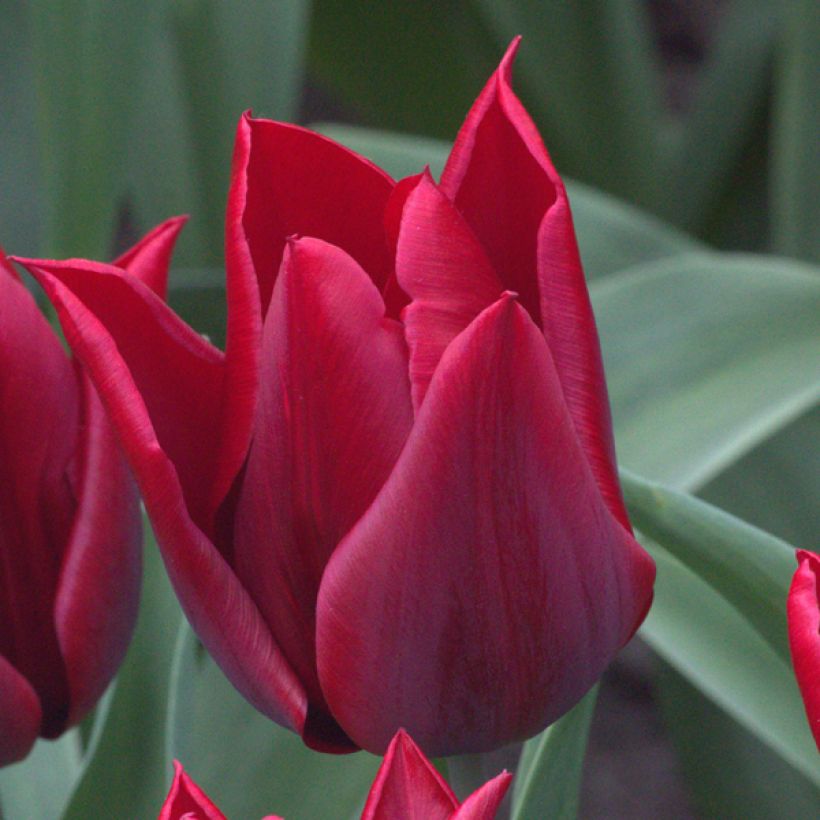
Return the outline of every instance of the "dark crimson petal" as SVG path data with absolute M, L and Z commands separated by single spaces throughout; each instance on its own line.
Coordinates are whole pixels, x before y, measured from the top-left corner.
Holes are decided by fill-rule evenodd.
M 115 674 L 125 654 L 136 621 L 140 590 L 142 535 L 138 492 L 99 399 L 89 379 L 82 376 L 83 402 L 77 488 L 79 502 L 63 562 L 55 603 L 54 620 L 68 679 L 71 708 L 66 722 L 71 725 L 83 717 L 96 703 Z
M 597 332 L 581 265 L 566 191 L 530 118 L 511 88 L 511 69 L 518 43 L 516 39 L 472 108 L 460 132 L 442 176 L 441 187 L 462 212 L 486 249 L 505 287 L 515 291 L 535 321 L 542 326 L 553 357 L 567 405 L 591 468 L 609 509 L 625 527 L 630 528 L 618 481 L 610 413 Z
M 141 489 L 172 583 L 192 626 L 231 682 L 252 705 L 274 720 L 300 733 L 305 719 L 306 701 L 303 689 L 277 647 L 253 602 L 223 557 L 193 521 L 184 496 L 177 468 L 163 447 L 150 412 L 173 412 L 176 401 L 183 405 L 193 389 L 205 404 L 212 397 L 202 391 L 203 383 L 191 385 L 191 377 L 218 366 L 222 357 L 202 340 L 191 338 L 181 324 L 161 312 L 168 309 L 149 291 L 114 268 L 87 263 L 82 277 L 57 263 L 48 263 L 48 268 L 31 266 L 57 309 L 67 340 L 95 383 Z M 148 364 L 142 357 L 146 354 L 128 341 L 120 348 L 112 334 L 127 328 L 137 315 L 142 322 L 146 350 L 151 350 L 159 357 L 154 364 L 181 361 L 191 368 L 180 372 L 152 397 L 149 407 L 138 386 L 123 349 L 134 356 L 135 370 L 144 376 Z M 61 279 L 62 275 L 92 301 L 113 295 L 123 314 L 102 311 L 110 323 L 107 327 Z M 109 290 L 104 283 L 115 278 L 124 283 Z M 203 436 L 199 445 L 211 443 Z M 148 373 L 148 387 L 155 386 Z
M 506 793 L 513 776 L 506 772 L 503 772 L 485 784 L 472 794 L 465 801 L 455 813 L 452 820 L 493 820 Z
M 459 804 L 455 796 L 447 784 L 405 731 L 400 729 L 391 741 L 368 797 L 361 820 L 396 820 L 400 818 L 423 818 L 427 820 L 450 820 Z
M 430 756 L 483 751 L 529 737 L 569 709 L 587 691 L 631 634 L 650 603 L 654 563 L 608 512 L 578 444 L 547 345 L 525 311 L 508 296 L 483 312 L 445 351 L 399 461 L 373 504 L 335 550 L 322 579 L 317 610 L 317 658 L 321 685 L 333 714 L 352 739 L 364 748 L 379 754 L 399 726 L 404 726 Z
M 197 784 L 186 774 L 181 764 L 174 760 L 174 778 L 169 792 L 158 816 L 158 820 L 226 820 L 224 815 Z
M 787 605 L 789 639 L 794 670 L 803 699 L 811 730 L 820 751 L 820 556 L 804 550 L 797 550 L 798 568 L 793 578 L 788 596 Z
M 77 442 L 79 400 L 75 372 L 60 343 L 16 274 L 0 253 L 0 653 L 33 685 L 43 709 L 43 731 L 52 737 L 64 728 L 68 707 L 68 686 L 53 621 L 54 598 L 64 551 L 76 505 L 71 479 Z
M 80 260 L 53 262 L 41 260 L 20 260 L 39 279 L 50 297 L 53 291 L 45 281 L 60 281 L 105 328 L 136 385 L 134 400 L 144 404 L 160 445 L 177 472 L 192 519 L 208 534 L 212 527 L 212 487 L 220 438 L 220 404 L 222 393 L 223 355 L 177 317 L 165 303 L 143 283 L 112 266 Z M 105 362 L 101 362 L 95 381 L 105 400 L 105 392 L 99 380 L 107 379 Z M 120 435 L 135 435 L 131 430 Z
M 406 352 L 399 323 L 384 318 L 384 302 L 366 273 L 342 250 L 316 239 L 306 238 L 290 242 L 264 325 L 260 407 L 237 508 L 233 550 L 236 571 L 258 605 L 289 662 L 306 687 L 312 710 L 328 714 L 315 669 L 315 605 L 318 586 L 326 564 L 337 543 L 372 501 L 393 466 L 412 425 Z M 331 728 L 311 725 L 317 737 L 305 737 L 316 746 L 335 724 L 329 717 Z
M 229 203 L 229 213 L 235 216 L 241 213 L 241 225 L 258 280 L 263 316 L 267 309 L 287 237 L 296 234 L 320 238 L 345 250 L 365 269 L 380 290 L 391 274 L 392 264 L 382 223 L 385 206 L 394 184 L 391 178 L 369 161 L 332 140 L 297 126 L 251 117 L 245 113 L 238 127 L 233 181 Z
M 479 313 L 498 299 L 503 289 L 483 249 L 457 210 L 436 186 L 429 174 L 424 174 L 407 198 L 400 225 L 396 255 L 396 274 L 398 282 L 411 301 L 402 314 L 410 356 L 410 374 L 414 407 L 418 411 L 436 367 L 446 347 Z
M 0 655 L 0 726 L 0 767 L 21 760 L 27 756 L 39 734 L 42 716 L 39 700 L 34 690 L 25 678 L 11 665 L 7 659 Z
M 187 219 L 183 216 L 169 219 L 154 228 L 136 244 L 116 259 L 112 264 L 123 269 L 142 281 L 164 300 L 167 293 L 168 270 L 175 242 Z

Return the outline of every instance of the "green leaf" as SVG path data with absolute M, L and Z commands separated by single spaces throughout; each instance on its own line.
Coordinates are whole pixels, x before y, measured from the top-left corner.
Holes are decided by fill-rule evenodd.
M 273 813 L 295 820 L 313 820 L 320 817 L 352 817 L 362 806 L 379 764 L 378 759 L 364 752 L 347 755 L 327 755 L 308 750 L 297 735 L 276 725 L 256 711 L 237 693 L 196 640 L 187 625 L 183 625 L 175 659 L 168 724 L 167 748 L 169 756 L 180 760 L 187 771 L 228 817 L 252 817 Z
M 24 761 L 0 769 L 0 816 L 8 820 L 51 820 L 60 816 L 80 771 L 82 752 L 78 729 L 72 729 L 56 741 L 38 740 L 29 756 Z
M 108 704 L 105 719 L 94 733 L 85 762 L 84 770 L 63 819 L 87 820 L 93 817 L 152 817 L 158 813 L 166 792 L 163 734 L 167 703 L 169 673 L 173 647 L 173 627 L 180 621 L 180 610 L 169 583 L 155 543 L 150 535 L 146 540 L 142 601 L 137 629 L 127 656 L 116 681 L 116 688 Z
M 572 820 L 577 817 L 582 770 L 590 727 L 597 699 L 597 685 L 570 711 L 539 735 L 527 741 L 524 745 L 513 785 L 513 797 L 512 820 Z
M 658 571 L 654 603 L 640 633 L 653 649 L 715 703 L 810 780 L 820 787 L 820 760 L 806 720 L 803 705 L 792 670 L 741 614 L 708 584 L 688 569 L 674 557 L 673 549 L 641 535 L 641 540 L 656 561 Z
M 622 470 L 621 482 L 631 519 L 636 528 L 669 551 L 674 557 L 708 584 L 749 621 L 786 664 L 790 664 L 785 607 L 785 602 L 795 566 L 794 547 L 692 496 L 673 491 Z
M 820 337 L 817 333 L 817 316 L 820 311 L 820 279 L 812 268 L 780 259 L 735 255 L 686 254 L 625 271 L 593 284 L 592 293 L 603 350 L 621 464 L 636 472 L 677 488 L 698 487 L 813 405 L 820 394 Z
M 37 98 L 38 130 L 42 151 L 46 197 L 46 256 L 110 256 L 117 213 L 124 191 L 125 148 L 131 129 L 134 104 L 132 90 L 148 57 L 142 48 L 153 21 L 154 2 L 114 4 L 100 0 L 32 0 L 29 4 Z
M 813 0 L 794 0 L 787 7 L 787 26 L 778 58 L 774 102 L 771 161 L 771 188 L 774 248 L 783 253 L 820 262 L 820 168 L 817 138 L 820 132 L 820 15 Z
M 174 268 L 169 278 L 168 302 L 173 309 L 198 332 L 204 335 L 214 344 L 223 349 L 226 331 L 227 313 L 224 270 L 213 268 Z
M 633 265 L 658 259 L 674 254 L 704 249 L 699 242 L 620 200 L 575 181 L 568 181 L 567 185 L 576 230 L 587 277 L 593 279 Z M 312 127 L 365 156 L 397 179 L 417 173 L 428 164 L 434 176 L 440 176 L 450 150 L 450 143 L 428 138 L 331 123 L 319 123 Z

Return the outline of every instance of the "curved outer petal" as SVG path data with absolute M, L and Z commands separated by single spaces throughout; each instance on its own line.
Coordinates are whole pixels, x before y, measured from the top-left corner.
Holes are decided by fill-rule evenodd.
M 402 314 L 410 355 L 410 371 L 414 408 L 418 411 L 435 369 L 446 347 L 479 313 L 498 299 L 503 289 L 483 249 L 457 210 L 436 186 L 429 174 L 424 174 L 407 198 L 400 225 L 396 256 L 396 276 L 399 284 L 412 300 Z
M 96 392 L 86 376 L 81 381 L 83 396 L 83 412 L 77 490 L 78 506 L 67 546 L 55 602 L 54 620 L 68 678 L 71 705 L 67 720 L 68 726 L 76 723 L 92 708 L 116 673 L 125 655 L 136 621 L 140 592 L 142 536 L 139 497 L 133 480 Z
M 0 653 L 35 689 L 42 709 L 42 733 L 55 737 L 64 728 L 69 706 L 68 684 L 54 625 L 53 609 L 60 568 L 76 506 L 73 476 L 78 434 L 78 392 L 75 372 L 60 343 L 15 272 L 0 253 Z
M 512 780 L 512 775 L 505 771 L 486 783 L 466 799 L 453 816 L 453 820 L 493 820 Z
M 174 759 L 174 778 L 169 792 L 158 816 L 158 820 L 227 820 L 223 814 L 204 792 L 185 772 L 180 762 Z
M 460 132 L 442 176 L 441 188 L 462 212 L 486 249 L 505 287 L 519 293 L 522 304 L 542 327 L 553 357 L 567 405 L 585 453 L 609 509 L 628 531 L 630 527 L 618 481 L 609 405 L 595 322 L 581 266 L 566 192 L 535 127 L 511 87 L 511 70 L 519 40 L 515 40 L 472 108 Z
M 427 820 L 449 820 L 459 805 L 455 796 L 447 784 L 405 731 L 400 728 L 391 741 L 367 799 L 361 820 L 396 820 L 400 818 L 417 818 Z
M 787 601 L 789 639 L 794 670 L 802 695 L 811 730 L 820 751 L 820 556 L 804 550 L 797 550 L 798 568 L 793 578 Z
M 21 760 L 27 756 L 39 734 L 42 716 L 39 700 L 35 691 L 25 678 L 0 654 L 0 692 L 3 696 L 0 700 L 0 767 Z
M 315 602 L 321 576 L 333 549 L 374 498 L 396 461 L 412 425 L 406 349 L 399 323 L 384 318 L 384 304 L 374 285 L 357 263 L 340 249 L 316 239 L 306 238 L 290 242 L 265 323 L 259 413 L 237 506 L 234 554 L 235 571 L 258 605 L 280 646 L 308 692 L 310 709 L 305 730 L 305 741 L 322 749 L 351 746 L 329 715 L 315 669 Z
M 446 350 L 400 459 L 375 502 L 335 551 L 324 574 L 317 605 L 317 651 L 320 682 L 333 714 L 354 741 L 370 751 L 381 752 L 398 726 L 405 726 L 430 755 L 485 751 L 532 735 L 566 711 L 587 691 L 634 629 L 650 602 L 655 564 L 608 512 L 579 448 L 547 346 L 523 309 L 507 296 L 481 314 Z
M 207 430 L 208 402 L 218 396 L 221 355 L 180 322 L 151 291 L 115 269 L 90 263 L 30 263 L 30 267 L 57 308 L 67 340 L 95 383 L 139 484 L 161 548 L 169 576 L 192 626 L 232 683 L 260 712 L 300 733 L 307 707 L 301 686 L 273 640 L 256 607 L 220 553 L 202 531 L 189 509 L 189 498 L 181 483 L 193 461 L 183 465 L 171 457 L 185 445 L 200 445 Z M 85 299 L 98 308 L 105 322 L 93 313 Z M 193 496 L 200 504 L 208 493 Z M 181 429 L 187 418 L 193 429 Z

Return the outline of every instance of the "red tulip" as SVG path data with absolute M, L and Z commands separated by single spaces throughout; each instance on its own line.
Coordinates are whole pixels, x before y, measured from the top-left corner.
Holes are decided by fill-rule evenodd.
M 794 575 L 787 600 L 788 630 L 792 659 L 797 681 L 801 691 L 811 731 L 820 751 L 820 556 L 804 550 L 797 550 L 798 568 Z
M 322 136 L 294 126 L 244 116 L 239 123 L 227 217 L 227 348 L 223 355 L 173 314 L 150 289 L 114 266 L 77 262 L 28 262 L 58 309 L 69 342 L 94 376 L 142 489 L 174 586 L 199 637 L 240 692 L 263 713 L 296 731 L 313 747 L 337 752 L 359 746 L 382 754 L 399 726 L 405 726 L 429 755 L 482 751 L 532 735 L 576 704 L 639 625 L 650 605 L 655 564 L 633 539 L 618 485 L 608 403 L 595 324 L 581 267 L 565 190 L 526 112 L 509 87 L 513 46 L 467 116 L 439 185 L 426 173 L 396 183 L 368 161 Z
M 75 362 L 71 361 L 19 278 L 0 251 L 0 571 L 0 766 L 24 758 L 39 734 L 52 739 L 79 721 L 94 705 L 114 675 L 126 651 L 136 618 L 141 570 L 141 526 L 137 492 L 93 386 Z M 158 288 L 170 254 L 173 230 L 156 233 L 116 261 L 132 275 Z
M 493 820 L 512 778 L 509 773 L 504 772 L 480 788 L 460 804 L 450 788 L 404 730 L 399 730 L 391 742 L 368 797 L 361 820 L 398 820 L 417 817 L 426 820 Z M 173 783 L 157 820 L 225 820 L 225 816 L 184 771 L 180 762 L 174 761 L 175 773 Z M 281 820 L 271 815 L 262 820 Z

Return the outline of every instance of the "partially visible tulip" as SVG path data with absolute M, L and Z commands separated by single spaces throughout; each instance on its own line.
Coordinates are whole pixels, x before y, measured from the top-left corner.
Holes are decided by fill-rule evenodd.
M 368 797 L 360 820 L 408 820 L 412 817 L 427 820 L 493 820 L 513 776 L 505 771 L 481 787 L 460 804 L 450 788 L 405 731 L 400 730 L 391 742 Z M 173 783 L 157 820 L 227 820 L 222 813 L 192 779 L 185 773 L 181 764 L 174 761 L 175 773 Z M 281 820 L 272 814 L 262 820 Z
M 0 766 L 25 758 L 37 737 L 54 738 L 80 721 L 95 704 L 118 669 L 130 639 L 137 612 L 141 571 L 141 525 L 137 490 L 96 393 L 78 364 L 70 359 L 6 257 L 0 251 Z M 134 276 L 161 288 L 161 271 L 166 270 L 174 225 L 153 234 L 117 261 Z
M 510 87 L 514 45 L 475 103 L 459 134 L 439 184 L 427 173 L 396 182 L 373 164 L 330 140 L 299 127 L 243 116 L 238 128 L 227 217 L 227 345 L 224 355 L 181 321 L 154 293 L 119 268 L 92 263 L 27 261 L 58 309 L 68 342 L 94 376 L 142 490 L 175 590 L 198 636 L 239 691 L 258 709 L 324 751 L 345 751 L 361 747 L 381 755 L 403 725 L 429 755 L 480 752 L 531 736 L 562 715 L 584 695 L 641 623 L 651 602 L 655 565 L 633 538 L 618 483 L 607 394 L 597 335 L 565 191 L 532 122 Z
M 820 751 L 820 556 L 805 550 L 797 550 L 798 568 L 794 574 L 787 601 L 787 610 L 789 639 L 794 670 L 804 703 L 811 730 Z

